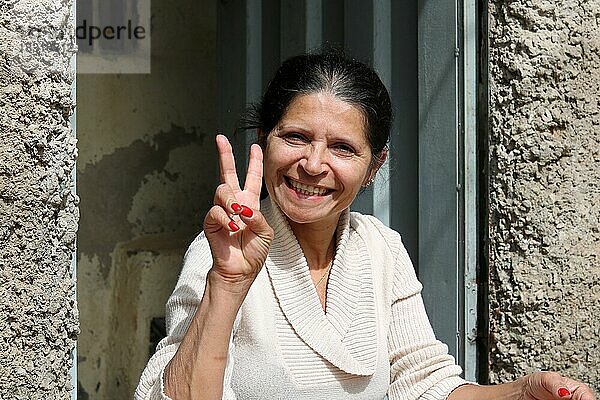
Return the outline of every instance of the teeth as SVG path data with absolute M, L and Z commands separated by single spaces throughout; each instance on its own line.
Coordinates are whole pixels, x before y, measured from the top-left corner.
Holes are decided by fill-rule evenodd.
M 306 195 L 324 195 L 327 191 L 327 189 L 324 189 L 311 186 L 307 185 L 294 181 L 290 179 L 289 181 L 292 187 L 297 191 Z

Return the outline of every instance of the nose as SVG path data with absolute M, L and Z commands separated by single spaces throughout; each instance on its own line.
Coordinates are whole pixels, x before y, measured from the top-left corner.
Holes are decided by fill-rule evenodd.
M 326 154 L 324 146 L 316 145 L 307 146 L 307 153 L 305 157 L 303 165 L 303 169 L 310 175 L 315 176 L 319 175 L 325 171 L 325 160 Z

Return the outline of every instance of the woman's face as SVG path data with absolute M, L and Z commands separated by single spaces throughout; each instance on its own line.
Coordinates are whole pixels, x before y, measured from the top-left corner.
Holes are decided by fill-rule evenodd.
M 271 197 L 291 221 L 298 223 L 311 223 L 316 222 L 336 224 L 342 211 L 349 207 L 362 186 L 368 181 L 375 172 L 370 166 L 372 157 L 371 149 L 366 137 L 364 115 L 358 108 L 328 93 L 316 93 L 297 97 L 290 104 L 285 114 L 267 138 L 264 161 L 264 176 L 267 189 Z

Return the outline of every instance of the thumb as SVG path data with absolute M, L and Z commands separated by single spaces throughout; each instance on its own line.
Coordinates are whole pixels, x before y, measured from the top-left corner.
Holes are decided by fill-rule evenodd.
M 269 241 L 273 239 L 274 234 L 273 230 L 269 225 L 263 215 L 259 210 L 253 210 L 246 206 L 242 206 L 242 211 L 238 214 L 240 218 L 247 226 L 251 230 L 258 236 Z
M 555 372 L 545 372 L 536 372 L 528 376 L 527 383 L 527 391 L 532 398 L 539 399 L 569 400 L 572 398 L 572 394 L 567 385 L 567 380 L 559 374 Z
M 544 372 L 542 378 L 542 385 L 552 394 L 554 399 L 568 400 L 572 398 L 572 392 L 567 385 L 568 381 L 564 377 L 557 373 L 553 372 Z

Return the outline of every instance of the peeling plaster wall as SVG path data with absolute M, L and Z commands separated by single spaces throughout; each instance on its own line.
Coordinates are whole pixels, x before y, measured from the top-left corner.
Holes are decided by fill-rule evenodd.
M 69 122 L 75 104 L 71 94 L 74 75 L 70 63 L 74 51 L 71 1 L 37 0 L 0 2 L 0 342 L 0 399 L 69 399 L 71 390 L 70 373 L 73 351 L 78 330 L 74 283 L 71 270 L 78 220 L 77 198 L 72 192 L 72 172 L 75 167 L 76 141 Z M 39 36 L 32 35 L 30 29 L 40 29 Z
M 166 301 L 173 289 L 180 269 L 183 253 L 195 235 L 200 231 L 203 218 L 211 204 L 218 177 L 216 150 L 214 139 L 216 128 L 216 1 L 199 1 L 185 0 L 177 3 L 152 1 L 152 72 L 148 75 L 78 75 L 78 134 L 80 155 L 78 161 L 78 193 L 81 198 L 81 218 L 78 236 L 78 299 L 80 306 L 81 333 L 78 344 L 79 399 L 130 399 L 149 356 L 150 324 L 152 318 L 164 316 Z
M 491 380 L 498 383 L 537 369 L 552 369 L 585 381 L 600 391 L 600 188 L 600 117 L 598 105 L 600 98 L 600 4 L 598 0 L 584 1 L 519 0 L 489 2 L 490 155 L 489 198 L 490 323 L 492 348 L 490 358 Z

